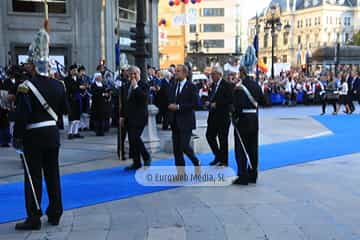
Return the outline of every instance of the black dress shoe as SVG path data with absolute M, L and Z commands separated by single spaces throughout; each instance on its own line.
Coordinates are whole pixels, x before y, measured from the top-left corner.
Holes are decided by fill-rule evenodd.
M 9 144 L 5 143 L 6 144 L 1 144 L 1 147 L 5 148 L 9 148 L 11 146 Z
M 198 160 L 197 159 L 194 163 L 193 161 L 193 165 L 196 167 L 200 166 L 201 164 L 202 163 Z
M 256 171 L 250 171 L 249 174 L 248 179 L 249 183 L 253 183 L 256 184 L 258 176 L 258 172 Z
M 81 139 L 85 137 L 79 134 L 75 134 L 74 133 L 73 138 L 76 138 Z
M 60 218 L 52 218 L 48 217 L 48 223 L 54 226 L 58 226 L 60 222 Z
M 228 164 L 226 163 L 221 162 L 216 166 L 223 167 L 228 167 Z
M 68 139 L 70 140 L 74 138 L 73 134 L 68 134 Z
M 233 184 L 236 185 L 248 185 L 248 179 L 243 177 L 239 177 L 233 181 Z
M 215 159 L 208 164 L 211 166 L 213 166 L 219 164 L 219 161 Z
M 125 171 L 130 171 L 137 170 L 141 168 L 141 165 L 137 165 L 133 164 L 124 168 Z
M 29 218 L 24 221 L 25 222 L 18 223 L 15 225 L 15 229 L 18 230 L 40 230 L 41 228 L 41 222 L 40 218 L 33 218 L 31 219 Z
M 144 165 L 145 167 L 149 167 L 151 164 L 152 160 L 150 157 L 148 160 L 144 160 Z
M 257 178 L 249 177 L 248 182 L 251 183 L 256 184 L 257 180 Z

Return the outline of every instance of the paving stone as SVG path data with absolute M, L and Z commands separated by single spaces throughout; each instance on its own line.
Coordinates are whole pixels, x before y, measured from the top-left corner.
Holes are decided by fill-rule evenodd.
M 244 226 L 243 224 L 239 224 L 233 223 L 235 224 L 226 224 L 225 227 L 226 235 L 228 240 L 236 240 L 240 239 L 253 240 L 268 240 L 265 233 L 256 225 L 248 225 Z
M 138 230 L 139 228 L 133 225 L 133 227 L 127 227 L 123 230 L 117 230 L 119 229 L 113 230 L 111 230 L 108 234 L 106 240 L 146 240 L 148 232 L 146 231 L 140 231 Z
M 106 240 L 108 235 L 108 231 L 99 231 L 101 230 L 94 231 L 90 231 L 86 230 L 88 231 L 74 231 L 69 234 L 68 237 L 69 240 Z
M 149 231 L 148 240 L 185 240 L 186 238 L 186 233 L 184 228 L 182 227 L 168 227 L 166 228 L 150 228 Z
M 96 230 L 109 230 L 110 228 L 110 215 L 106 214 L 92 214 L 94 215 L 75 216 L 74 219 L 73 227 L 73 231 Z

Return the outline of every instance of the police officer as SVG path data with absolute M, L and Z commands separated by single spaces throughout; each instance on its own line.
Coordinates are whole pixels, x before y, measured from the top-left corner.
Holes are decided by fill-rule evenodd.
M 29 172 L 25 166 L 25 197 L 27 217 L 25 221 L 16 224 L 15 230 L 37 230 L 41 228 L 41 220 L 42 212 L 41 207 L 42 187 L 42 173 L 43 171 L 46 184 L 49 201 L 49 205 L 46 210 L 48 221 L 51 225 L 58 225 L 63 212 L 59 171 L 59 164 L 58 160 L 60 140 L 57 124 L 58 115 L 67 113 L 67 105 L 65 89 L 62 83 L 50 78 L 48 68 L 48 52 L 49 34 L 42 28 L 37 34 L 35 39 L 29 49 L 29 61 L 28 65 L 31 72 L 31 77 L 26 81 L 18 86 L 16 101 L 14 136 L 14 147 L 18 149 L 22 149 L 25 163 L 28 167 Z
M 243 185 L 248 185 L 248 183 L 256 183 L 258 175 L 258 105 L 264 105 L 266 101 L 260 86 L 258 84 L 252 75 L 252 71 L 257 61 L 255 54 L 255 50 L 251 45 L 247 50 L 245 55 L 243 58 L 240 69 L 240 76 L 241 80 L 236 85 L 234 89 L 233 96 L 234 111 L 233 115 L 235 142 L 235 155 L 238 168 L 238 178 L 232 183 Z

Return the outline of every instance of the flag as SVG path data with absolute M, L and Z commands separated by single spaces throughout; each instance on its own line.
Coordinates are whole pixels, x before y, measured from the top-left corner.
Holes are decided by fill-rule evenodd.
M 268 69 L 266 65 L 262 60 L 263 59 L 259 59 L 258 62 L 258 67 L 261 72 L 266 73 L 268 72 Z
M 256 34 L 253 41 L 253 45 L 255 49 L 256 56 L 258 56 L 259 44 L 259 42 L 258 35 Z
M 115 45 L 115 60 L 116 68 L 119 69 L 120 65 L 120 44 L 119 39 Z

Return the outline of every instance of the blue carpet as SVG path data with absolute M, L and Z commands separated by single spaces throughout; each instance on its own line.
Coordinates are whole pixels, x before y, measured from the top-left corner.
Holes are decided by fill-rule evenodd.
M 302 163 L 360 152 L 360 144 L 354 139 L 358 138 L 360 130 L 360 115 L 355 115 L 349 116 L 342 115 L 338 116 L 327 116 L 315 117 L 315 119 L 333 131 L 334 135 L 326 136 L 310 139 L 298 140 L 260 146 L 260 170 L 264 170 Z M 172 187 L 145 187 L 137 183 L 134 177 L 134 173 L 124 172 L 121 167 L 108 169 L 78 173 L 62 176 L 63 202 L 65 210 L 71 209 L 112 201 L 169 189 Z M 0 185 L 0 223 L 18 220 L 25 217 L 23 182 L 18 183 L 6 184 Z M 208 164 L 213 158 L 212 154 L 198 154 L 203 164 Z M 160 166 L 173 165 L 173 159 L 155 161 L 154 164 Z M 229 153 L 230 166 L 236 169 L 233 150 Z M 43 194 L 43 209 L 45 210 L 48 202 L 47 195 Z

